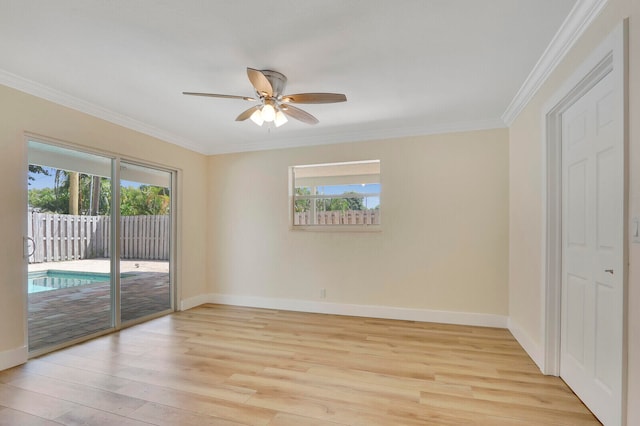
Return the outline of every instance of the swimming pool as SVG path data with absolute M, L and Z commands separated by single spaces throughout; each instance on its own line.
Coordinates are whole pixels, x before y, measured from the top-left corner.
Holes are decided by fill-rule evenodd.
M 102 273 L 82 272 L 55 270 L 45 270 L 47 271 L 28 272 L 28 293 L 33 293 L 80 286 L 102 282 L 110 282 L 110 273 Z M 131 274 L 121 274 L 122 278 Z

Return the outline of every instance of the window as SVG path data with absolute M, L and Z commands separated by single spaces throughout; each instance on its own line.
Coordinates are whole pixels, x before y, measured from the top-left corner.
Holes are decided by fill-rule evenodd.
M 291 222 L 293 227 L 336 227 L 353 229 L 358 227 L 379 226 L 381 222 L 380 205 L 381 200 L 380 167 L 380 160 L 308 165 L 294 166 L 290 168 L 290 209 L 292 218 Z

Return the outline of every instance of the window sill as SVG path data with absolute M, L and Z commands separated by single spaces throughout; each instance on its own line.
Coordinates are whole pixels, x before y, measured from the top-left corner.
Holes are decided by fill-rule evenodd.
M 382 232 L 382 225 L 290 225 L 290 230 L 293 231 L 320 232 L 371 232 Z

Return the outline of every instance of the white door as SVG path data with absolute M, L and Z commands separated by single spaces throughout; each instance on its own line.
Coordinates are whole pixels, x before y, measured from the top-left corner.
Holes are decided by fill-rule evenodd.
M 560 375 L 565 381 L 605 425 L 621 425 L 622 407 L 623 288 L 624 196 L 624 151 L 623 136 L 619 130 L 623 116 L 614 86 L 614 78 L 611 72 L 562 114 L 562 257 L 562 314 Z

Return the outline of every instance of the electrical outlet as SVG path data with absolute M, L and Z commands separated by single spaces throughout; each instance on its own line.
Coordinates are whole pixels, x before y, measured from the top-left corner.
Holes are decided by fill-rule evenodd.
M 321 288 L 320 291 L 320 298 L 325 299 L 326 297 L 326 290 L 325 288 Z

